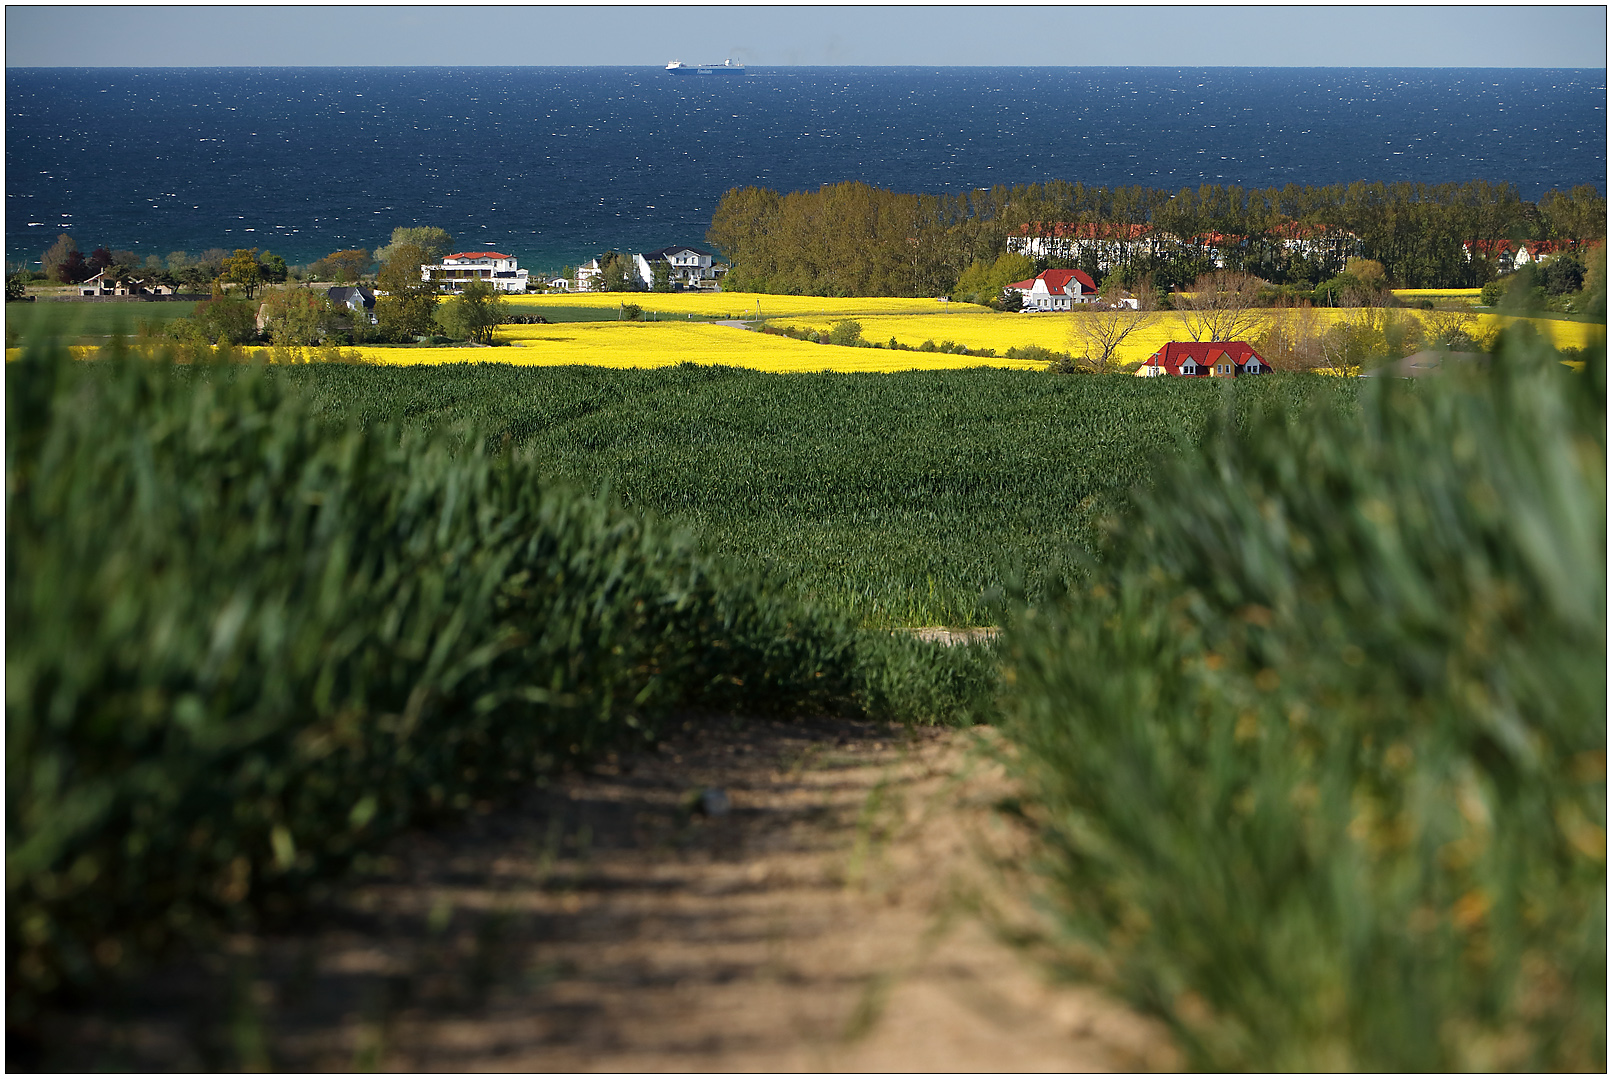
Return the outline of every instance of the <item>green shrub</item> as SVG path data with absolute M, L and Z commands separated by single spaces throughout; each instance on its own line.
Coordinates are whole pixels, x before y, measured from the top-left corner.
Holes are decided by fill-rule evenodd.
M 7 369 L 7 937 L 13 1017 L 40 993 L 93 978 L 171 940 L 286 909 L 395 829 L 433 813 L 457 811 L 610 745 L 654 737 L 657 721 L 674 707 L 833 712 L 869 709 L 908 720 L 965 719 L 988 707 L 989 678 L 937 664 L 930 680 L 921 648 L 814 613 L 753 576 L 711 564 L 689 536 L 555 484 L 471 429 L 439 434 L 325 416 L 284 372 L 238 366 L 182 367 L 130 357 L 75 363 L 58 347 L 35 347 Z
M 1422 381 L 1374 380 L 1359 400 L 1227 413 L 1192 451 L 1173 458 L 1109 534 L 1108 558 L 1066 578 L 1065 594 L 1026 612 L 1007 642 L 1008 724 L 1045 837 L 1045 870 L 1068 936 L 1067 962 L 1170 1024 L 1194 1068 L 1217 1070 L 1605 1069 L 1606 596 L 1604 346 L 1583 376 L 1570 374 L 1547 347 L 1511 336 L 1492 375 Z
M 854 347 L 862 343 L 862 328 L 860 323 L 854 320 L 837 320 L 831 327 L 827 337 L 828 343 L 843 346 Z

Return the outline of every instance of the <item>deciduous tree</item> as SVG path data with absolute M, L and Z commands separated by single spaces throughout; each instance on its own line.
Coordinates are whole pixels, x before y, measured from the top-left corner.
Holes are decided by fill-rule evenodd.
M 219 344 L 242 344 L 257 337 L 255 306 L 246 300 L 229 296 L 216 286 L 212 298 L 197 304 L 190 320 L 209 340 Z
M 597 279 L 596 290 L 607 292 L 629 291 L 633 289 L 636 278 L 631 261 L 625 256 L 613 250 L 600 257 L 601 272 Z
M 435 326 L 434 317 L 438 304 L 437 283 L 422 279 L 421 266 L 430 262 L 425 250 L 415 243 L 392 244 L 387 259 L 377 274 L 377 288 L 383 293 L 377 297 L 375 313 L 379 327 L 384 335 L 393 339 L 405 339 L 431 334 Z
M 1481 347 L 1480 343 L 1476 317 L 1469 312 L 1456 310 L 1435 310 L 1420 313 L 1419 317 L 1422 342 L 1427 346 L 1454 351 L 1470 351 Z
M 1123 301 L 1132 298 L 1115 295 L 1087 305 L 1072 313 L 1069 337 L 1072 352 L 1084 368 L 1094 373 L 1108 373 L 1118 368 L 1118 352 L 1127 340 L 1153 323 L 1154 312 L 1129 305 Z
M 1277 370 L 1308 371 L 1326 366 L 1320 339 L 1326 330 L 1319 314 L 1308 301 L 1296 305 L 1281 307 L 1271 311 L 1264 326 L 1253 341 L 1259 353 Z
M 251 249 L 236 249 L 226 261 L 222 270 L 221 279 L 227 282 L 239 284 L 248 299 L 252 298 L 263 279 L 262 269 L 257 260 L 257 248 Z
M 365 249 L 347 249 L 331 253 L 310 266 L 310 273 L 317 280 L 329 280 L 339 284 L 349 284 L 357 281 L 362 274 L 368 270 L 373 261 L 370 252 Z M 415 265 L 415 274 L 419 274 L 419 264 Z
M 373 252 L 375 261 L 385 262 L 391 260 L 393 249 L 406 245 L 416 246 L 424 252 L 423 264 L 438 262 L 452 251 L 452 236 L 443 228 L 432 226 L 401 226 L 393 229 L 389 244 Z
M 1192 341 L 1230 341 L 1243 340 L 1256 334 L 1266 321 L 1266 313 L 1257 307 L 1259 291 L 1267 283 L 1252 275 L 1236 271 L 1221 270 L 1198 277 L 1189 293 L 1176 293 L 1175 308 L 1184 312 L 1184 323 Z
M 436 312 L 436 322 L 448 336 L 483 344 L 492 342 L 496 328 L 504 319 L 507 309 L 504 299 L 490 283 L 477 280 L 467 282 L 462 292 L 443 303 Z
M 333 314 L 328 300 L 320 294 L 305 288 L 267 290 L 263 304 L 265 321 L 264 329 L 273 344 L 280 346 L 305 346 L 317 344 L 325 337 L 331 325 Z
M 287 279 L 289 274 L 289 269 L 284 259 L 279 255 L 266 251 L 260 256 L 259 261 L 264 282 L 276 284 L 284 283 Z
M 75 241 L 68 233 L 61 233 L 57 240 L 42 256 L 42 265 L 48 280 L 59 283 L 74 283 L 85 279 L 89 275 L 86 271 L 86 262 Z

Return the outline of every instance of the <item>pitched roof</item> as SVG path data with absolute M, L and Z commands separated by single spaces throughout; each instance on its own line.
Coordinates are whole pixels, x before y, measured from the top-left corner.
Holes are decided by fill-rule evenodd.
M 699 255 L 714 257 L 712 252 L 688 245 L 675 245 L 642 254 L 646 261 L 652 261 L 659 258 L 664 258 L 670 255 L 686 251 Z
M 1044 282 L 1050 292 L 1058 293 L 1066 290 L 1071 281 L 1078 281 L 1084 290 L 1096 292 L 1097 287 L 1092 278 L 1080 269 L 1049 269 L 1038 275 L 1037 279 Z
M 513 257 L 509 255 L 491 251 L 481 251 L 479 252 L 465 252 L 450 254 L 445 257 L 445 261 L 448 259 L 479 259 L 483 258 L 500 259 L 507 259 Z
M 1074 269 L 1051 269 L 1042 272 L 1035 278 L 1011 283 L 1004 288 L 1026 291 L 1032 289 L 1038 280 L 1044 282 L 1049 292 L 1055 294 L 1063 294 L 1071 281 L 1079 281 L 1083 291 L 1096 292 L 1097 287 L 1091 277 L 1082 270 Z
M 1178 374 L 1181 365 L 1189 360 L 1203 366 L 1209 366 L 1216 362 L 1231 362 L 1241 366 L 1246 364 L 1251 357 L 1260 359 L 1263 365 L 1266 361 L 1245 341 L 1212 342 L 1169 342 L 1145 362 L 1143 366 L 1160 366 L 1172 374 Z
M 375 299 L 372 293 L 362 286 L 333 286 L 327 290 L 327 295 L 331 302 L 344 305 L 349 304 L 355 292 L 365 307 L 373 306 Z

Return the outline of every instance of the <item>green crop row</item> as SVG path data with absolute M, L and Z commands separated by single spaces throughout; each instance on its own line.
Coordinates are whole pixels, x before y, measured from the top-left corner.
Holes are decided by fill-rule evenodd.
M 1252 410 L 1213 422 L 1194 452 L 1170 458 L 1088 561 L 1011 628 L 1006 645 L 1007 726 L 1026 780 L 1025 810 L 1039 825 L 1068 968 L 1103 980 L 1171 1026 L 1193 1069 L 1272 1071 L 1604 1070 L 1606 1059 L 1606 510 L 1604 357 L 1571 375 L 1548 347 L 1512 339 L 1493 374 L 1409 384 L 1385 378 L 1361 392 L 1356 406 Z
M 415 369 L 312 365 L 274 372 L 304 387 L 327 416 L 445 431 L 474 428 L 508 440 L 515 457 L 594 492 L 606 492 L 636 512 L 677 520 L 697 530 L 708 552 L 725 562 L 766 570 L 798 594 L 875 626 L 988 624 L 996 618 L 985 596 L 1022 569 L 1036 590 L 1041 570 L 1070 546 L 1090 547 L 1097 521 L 1124 504 L 1132 487 L 1148 482 L 1151 453 L 1192 439 L 1227 400 L 1299 401 L 1336 387 L 1321 377 L 1220 380 L 1073 379 L 1032 372 L 973 370 L 885 375 L 820 373 L 787 375 L 691 366 L 657 370 L 526 368 L 489 364 Z
M 613 745 L 650 738 L 672 709 L 864 711 L 913 720 L 954 719 L 991 706 L 988 657 L 861 630 L 772 590 L 752 574 L 717 567 L 686 534 L 548 479 L 494 439 L 330 421 L 299 388 L 263 369 L 230 364 L 196 369 L 116 356 L 87 364 L 45 344 L 7 365 L 7 950 L 14 1018 L 40 994 L 121 968 L 172 940 L 287 909 L 402 826 L 437 812 L 455 812 Z

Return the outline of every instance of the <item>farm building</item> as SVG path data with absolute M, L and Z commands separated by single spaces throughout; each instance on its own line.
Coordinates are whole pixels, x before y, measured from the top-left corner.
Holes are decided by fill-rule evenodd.
M 1097 298 L 1097 287 L 1090 276 L 1078 269 L 1052 269 L 1044 271 L 1035 278 L 1008 284 L 1004 291 L 1017 291 L 1023 299 L 1023 311 L 1069 311 L 1073 303 L 1089 303 Z
M 1271 373 L 1271 368 L 1247 342 L 1171 342 L 1149 357 L 1136 372 L 1137 377 L 1179 376 L 1184 377 L 1231 377 Z

